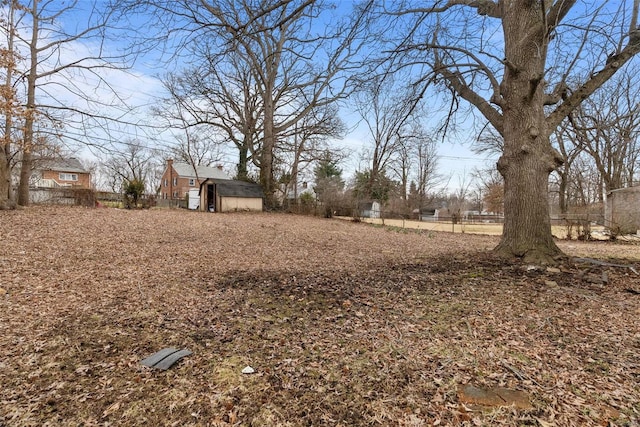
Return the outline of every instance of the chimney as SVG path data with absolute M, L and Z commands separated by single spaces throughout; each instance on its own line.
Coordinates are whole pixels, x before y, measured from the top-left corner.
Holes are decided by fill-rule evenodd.
M 167 165 L 168 167 L 172 167 L 174 160 L 172 158 L 168 158 L 170 159 L 167 159 Z

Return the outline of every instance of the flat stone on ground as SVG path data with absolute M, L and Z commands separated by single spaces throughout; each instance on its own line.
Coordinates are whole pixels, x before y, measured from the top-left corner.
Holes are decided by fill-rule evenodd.
M 471 385 L 466 385 L 458 387 L 458 397 L 461 402 L 466 403 L 491 407 L 512 406 L 521 409 L 534 409 L 530 402 L 529 396 L 526 392 L 499 387 L 487 388 L 482 388 Z

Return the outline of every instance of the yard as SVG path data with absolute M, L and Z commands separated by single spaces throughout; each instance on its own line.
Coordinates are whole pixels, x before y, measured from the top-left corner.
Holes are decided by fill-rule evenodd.
M 361 221 L 376 225 L 383 225 L 389 227 L 424 230 L 429 231 L 439 231 L 500 236 L 502 232 L 503 227 L 502 223 L 462 222 L 454 224 L 450 221 L 424 221 L 397 219 L 361 218 Z M 591 225 L 592 238 L 595 240 L 609 240 L 604 227 L 599 225 Z M 552 225 L 552 235 L 563 240 L 567 238 L 568 225 Z M 581 230 L 572 224 L 571 235 L 573 239 L 577 238 Z M 637 236 L 632 235 L 628 236 L 621 236 L 621 239 L 630 240 L 635 240 Z M 345 217 L 340 217 L 340 219 L 349 220 L 353 218 Z
M 4 228 L 0 249 L 0 426 L 250 426 L 430 426 L 435 425 L 640 426 L 640 246 L 608 242 L 558 242 L 570 256 L 595 258 L 603 263 L 576 260 L 556 268 L 541 269 L 494 260 L 488 250 L 496 245 L 498 237 L 382 227 L 345 221 L 274 214 L 213 214 L 171 210 L 128 211 L 116 209 L 34 207 L 16 211 L 0 211 Z M 143 366 L 140 360 L 168 346 L 193 352 L 165 372 Z M 520 397 L 513 406 L 483 399 L 494 391 L 507 389 Z M 242 374 L 248 365 L 256 372 Z

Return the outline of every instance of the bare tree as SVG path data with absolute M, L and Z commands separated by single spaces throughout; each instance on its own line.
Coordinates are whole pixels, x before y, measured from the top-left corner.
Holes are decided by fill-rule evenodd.
M 1 18 L 5 26 L 4 31 L 6 38 L 6 48 L 0 50 L 0 69 L 4 74 L 3 78 L 4 82 L 0 90 L 0 101 L 2 112 L 5 118 L 3 127 L 2 146 L 0 150 L 0 209 L 15 208 L 12 187 L 12 158 L 13 154 L 12 145 L 16 132 L 14 128 L 14 118 L 23 117 L 23 112 L 14 85 L 14 75 L 19 57 L 15 49 L 16 15 L 16 9 L 18 5 L 16 1 L 9 1 L 6 5 L 2 4 L 2 11 L 7 14 Z
M 388 167 L 394 174 L 400 185 L 400 196 L 406 203 L 406 207 L 409 207 L 408 194 L 412 193 L 411 204 L 420 209 L 427 200 L 427 195 L 441 180 L 441 175 L 437 172 L 438 160 L 437 147 L 436 142 L 432 137 L 417 120 L 412 120 L 406 128 L 398 142 L 397 148 Z
M 286 134 L 314 109 L 329 105 L 345 97 L 352 89 L 347 72 L 357 66 L 353 61 L 359 50 L 358 36 L 362 30 L 367 9 L 361 11 L 351 20 L 331 23 L 331 17 L 323 14 L 332 12 L 324 2 L 315 0 L 266 0 L 257 2 L 249 0 L 189 1 L 150 0 L 130 2 L 132 10 L 143 8 L 147 12 L 151 11 L 168 30 L 182 36 L 181 48 L 193 43 L 203 45 L 203 39 L 212 41 L 207 46 L 217 45 L 216 62 L 230 56 L 244 61 L 255 85 L 252 89 L 259 96 L 261 115 L 259 158 L 253 158 L 260 170 L 260 180 L 264 190 L 267 207 L 275 206 L 274 153 L 282 135 Z M 324 19 L 325 25 L 314 25 L 320 19 Z
M 185 102 L 173 92 L 173 96 L 165 101 L 166 109 L 160 108 L 154 109 L 157 116 L 164 118 L 168 122 L 163 128 L 164 134 L 168 133 L 175 140 L 166 148 L 170 157 L 189 164 L 195 172 L 197 181 L 199 181 L 198 172 L 198 166 L 209 166 L 220 160 L 222 143 L 219 136 L 215 133 L 216 128 L 212 129 L 194 124 L 193 110 L 186 110 L 191 106 Z
M 300 175 L 304 172 L 305 168 L 313 163 L 325 158 L 328 147 L 328 139 L 333 138 L 341 138 L 345 130 L 345 125 L 338 116 L 338 110 L 336 105 L 328 105 L 321 108 L 316 108 L 307 115 L 282 138 L 283 140 L 274 152 L 277 163 L 282 164 L 282 176 L 285 178 L 283 192 L 285 196 L 290 194 L 295 199 L 299 198 L 297 192 Z M 340 158 L 339 150 L 335 151 L 334 158 Z
M 442 180 L 442 176 L 438 172 L 438 158 L 436 142 L 430 136 L 425 134 L 417 139 L 414 148 L 416 163 L 415 173 L 416 181 L 416 189 L 420 208 L 427 199 L 428 193 L 433 191 L 434 187 L 438 185 Z
M 527 0 L 497 1 L 448 0 L 427 2 L 419 7 L 409 8 L 403 3 L 397 8 L 385 10 L 386 14 L 396 20 L 392 25 L 396 28 L 405 28 L 394 48 L 391 70 L 410 67 L 421 76 L 416 84 L 429 84 L 435 80 L 480 112 L 504 140 L 504 148 L 497 165 L 505 183 L 505 220 L 502 238 L 495 252 L 505 256 L 517 256 L 534 263 L 555 263 L 562 253 L 552 239 L 547 191 L 549 174 L 563 162 L 562 156 L 552 147 L 550 136 L 565 118 L 635 56 L 640 50 L 640 33 L 637 27 L 639 2 L 595 3 L 566 0 L 533 1 Z
M 576 166 L 583 152 L 580 147 L 576 142 L 576 135 L 570 128 L 570 123 L 567 119 L 555 131 L 552 139 L 564 159 L 563 165 L 556 169 L 555 173 L 558 177 L 558 203 L 561 214 L 567 214 L 570 202 L 569 189 L 572 182 L 577 182 L 576 175 L 580 176 L 580 170 Z
M 640 134 L 640 96 L 637 90 L 638 85 L 631 73 L 619 73 L 590 98 L 584 101 L 569 117 L 565 134 L 570 133 L 568 141 L 573 142 L 575 149 L 583 151 L 591 157 L 603 183 L 603 189 L 604 194 L 612 190 L 632 185 L 636 176 L 638 155 L 640 151 L 637 139 Z
M 392 163 L 396 162 L 396 174 L 400 178 L 402 187 L 406 196 L 409 165 L 410 160 L 409 151 L 409 140 L 419 136 L 413 132 L 419 129 L 413 121 L 417 108 L 416 93 L 411 89 L 395 83 L 392 76 L 387 75 L 367 81 L 356 95 L 356 110 L 366 125 L 372 145 L 370 153 L 370 165 L 368 169 L 369 189 L 373 188 L 381 173 L 389 170 Z M 366 188 L 361 191 L 367 192 Z
M 195 168 L 198 166 L 210 166 L 221 160 L 220 147 L 220 143 L 216 139 L 217 135 L 208 135 L 203 133 L 199 133 L 197 129 L 184 129 L 183 134 L 174 135 L 175 143 L 171 144 L 168 148 L 171 155 L 175 159 L 189 164 Z
M 504 209 L 504 186 L 503 179 L 497 170 L 489 168 L 491 169 L 476 169 L 473 174 L 476 182 L 476 191 L 483 205 L 483 209 L 494 214 L 502 214 Z
M 147 193 L 154 193 L 157 186 L 157 157 L 156 153 L 136 141 L 127 141 L 124 150 L 113 153 L 101 159 L 101 172 L 110 190 L 119 193 L 123 192 L 126 185 L 133 182 L 137 182 L 142 183 Z
M 25 93 L 21 96 L 24 111 L 20 126 L 22 130 L 22 139 L 19 144 L 20 154 L 20 179 L 17 194 L 17 203 L 26 206 L 29 202 L 29 179 L 32 171 L 33 153 L 38 141 L 46 140 L 73 139 L 70 132 L 62 132 L 63 127 L 67 129 L 73 126 L 82 133 L 77 138 L 88 145 L 92 143 L 83 137 L 91 123 L 103 127 L 106 120 L 122 120 L 100 111 L 118 104 L 123 105 L 123 99 L 118 96 L 116 89 L 109 84 L 103 75 L 105 70 L 122 70 L 127 68 L 126 61 L 133 52 L 107 53 L 106 43 L 112 16 L 111 9 L 102 4 L 74 1 L 64 3 L 48 1 L 32 0 L 23 2 L 16 0 L 11 3 L 21 14 L 19 21 L 20 25 L 4 30 L 15 33 L 16 48 L 24 60 L 18 64 L 24 68 L 15 73 L 14 81 Z M 85 53 L 77 53 L 81 43 L 90 43 L 93 47 Z M 111 94 L 111 96 L 92 97 L 93 91 Z M 69 98 L 81 99 L 82 108 L 75 104 Z M 66 20 L 74 21 L 76 26 L 62 25 Z M 90 87 L 86 84 L 91 78 L 93 82 Z M 85 25 L 79 24 L 79 19 L 85 21 Z
M 164 80 L 164 84 L 170 95 L 162 109 L 156 109 L 156 114 L 168 120 L 168 126 L 192 132 L 191 128 L 204 129 L 206 133 L 212 136 L 219 135 L 221 139 L 230 141 L 238 151 L 238 160 L 236 177 L 241 180 L 247 180 L 250 163 L 259 158 L 260 140 L 262 125 L 262 110 L 259 94 L 255 87 L 254 76 L 244 62 L 231 51 L 223 58 L 213 58 L 207 49 L 197 49 L 202 57 L 199 66 L 168 75 Z

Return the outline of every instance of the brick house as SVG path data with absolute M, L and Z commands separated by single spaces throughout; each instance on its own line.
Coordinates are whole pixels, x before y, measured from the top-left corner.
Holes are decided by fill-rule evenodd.
M 161 178 L 160 190 L 159 195 L 161 199 L 180 200 L 184 200 L 188 195 L 190 190 L 198 190 L 201 183 L 208 179 L 231 180 L 231 178 L 222 170 L 222 166 L 215 167 L 199 166 L 196 168 L 184 162 L 176 162 L 172 159 L 168 159 L 167 164 Z
M 83 188 L 88 189 L 92 187 L 91 182 L 91 174 L 85 169 L 77 158 L 68 158 L 64 159 L 38 159 L 35 163 L 35 167 L 30 182 L 32 187 L 41 188 L 58 188 L 62 187 Z

